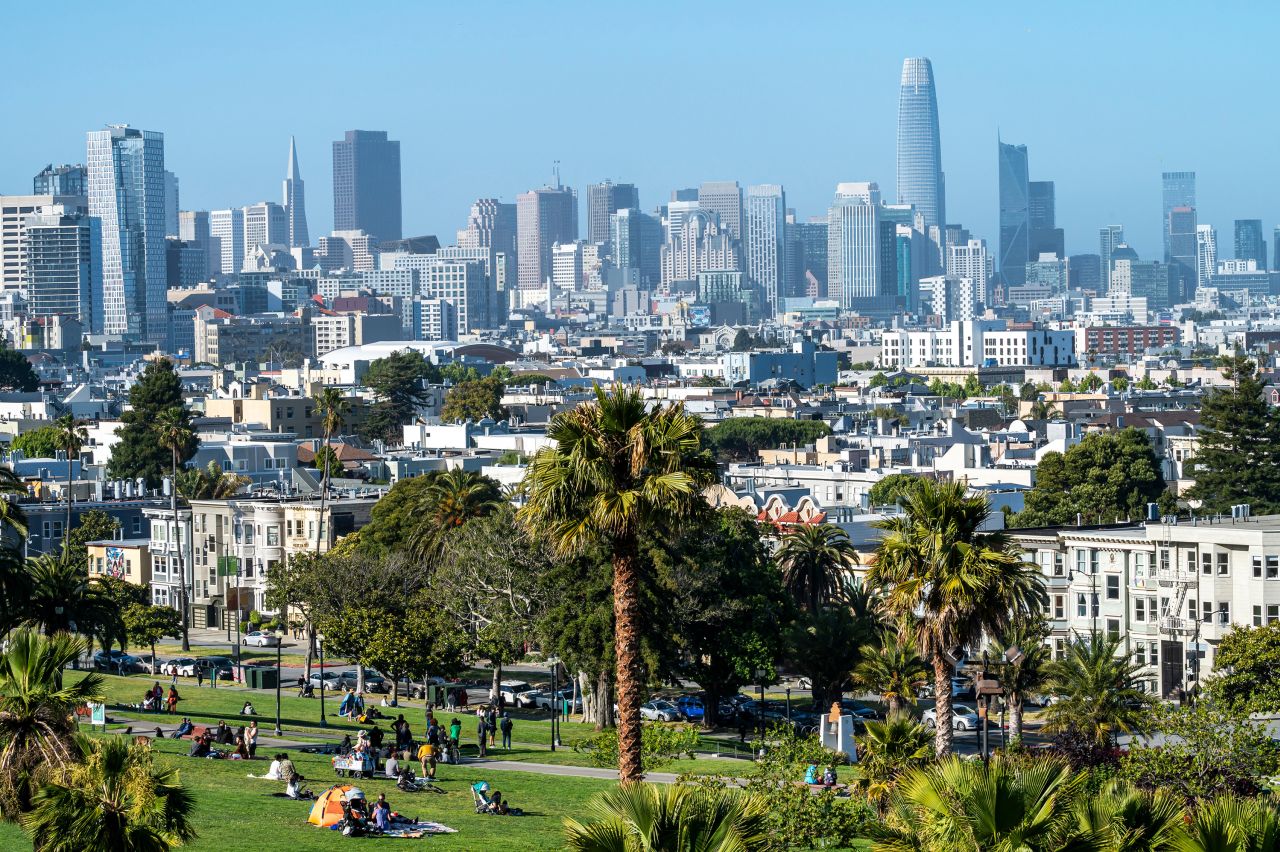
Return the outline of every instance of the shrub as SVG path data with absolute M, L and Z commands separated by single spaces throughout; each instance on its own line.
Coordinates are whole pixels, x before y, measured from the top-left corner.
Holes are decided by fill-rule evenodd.
M 647 773 L 682 757 L 693 758 L 695 749 L 700 741 L 696 727 L 691 726 L 645 723 L 642 729 L 642 769 Z M 574 750 L 588 755 L 594 764 L 602 768 L 617 768 L 619 760 L 617 729 L 609 728 L 585 740 L 575 743 Z

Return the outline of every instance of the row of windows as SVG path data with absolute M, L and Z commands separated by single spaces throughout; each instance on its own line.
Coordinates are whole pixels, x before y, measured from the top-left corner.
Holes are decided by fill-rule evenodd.
M 1197 561 L 1196 551 L 1187 551 L 1185 569 L 1188 574 L 1200 573 L 1205 576 L 1230 577 L 1230 554 L 1226 552 L 1201 552 Z M 1253 555 L 1252 560 L 1252 574 L 1253 578 L 1280 579 L 1280 555 Z M 1093 549 L 1076 549 L 1076 570 L 1083 574 L 1097 574 L 1100 566 L 1100 551 Z M 1060 576 L 1064 574 L 1061 554 L 1043 550 L 1039 561 L 1043 569 L 1052 571 L 1052 576 Z M 1142 550 L 1131 553 L 1133 568 L 1138 579 L 1144 578 L 1150 555 Z M 1160 548 L 1158 552 L 1160 568 L 1165 571 L 1172 570 L 1172 549 Z

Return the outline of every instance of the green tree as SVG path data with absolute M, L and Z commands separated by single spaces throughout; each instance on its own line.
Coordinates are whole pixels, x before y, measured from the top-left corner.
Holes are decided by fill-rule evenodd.
M 471 421 L 478 422 L 486 417 L 496 421 L 507 418 L 507 410 L 501 403 L 505 388 L 502 382 L 493 376 L 462 382 L 455 385 L 447 392 L 441 412 L 441 420 L 448 423 Z
M 6 345 L 1 345 L 0 350 L 0 390 L 14 392 L 33 392 L 39 390 L 39 379 L 27 357 Z
M 1037 466 L 1034 487 L 1025 495 L 1025 509 L 1014 516 L 1010 524 L 1019 527 L 1049 526 L 1075 523 L 1077 515 L 1090 519 L 1109 521 L 1117 517 L 1146 518 L 1146 504 L 1160 501 L 1167 487 L 1161 471 L 1161 464 L 1144 433 L 1137 429 L 1127 429 L 1089 434 L 1080 442 L 1063 453 L 1050 452 L 1044 455 Z
M 1260 376 L 1256 362 L 1238 354 L 1222 360 L 1223 375 L 1231 386 L 1210 390 L 1203 400 L 1200 417 L 1199 445 L 1187 468 L 1196 483 L 1185 496 L 1202 502 L 1205 512 L 1225 512 L 1234 504 L 1250 504 L 1256 514 L 1268 514 L 1280 510 L 1280 419 L 1263 397 L 1264 379 Z
M 1054 403 L 1043 400 L 1035 400 L 1030 407 L 1029 414 L 1029 418 L 1033 420 L 1043 420 L 1048 421 L 1063 419 L 1063 413 Z
M 612 554 L 620 749 L 620 778 L 625 785 L 642 780 L 639 706 L 644 699 L 646 678 L 641 650 L 641 590 L 645 584 L 639 552 L 641 536 L 660 523 L 679 516 L 700 499 L 701 490 L 715 480 L 715 464 L 700 448 L 702 422 L 677 404 L 659 406 L 650 411 L 641 391 L 615 385 L 610 393 L 597 386 L 596 400 L 555 416 L 546 434 L 552 443 L 534 456 L 526 476 L 528 500 L 521 511 L 526 522 L 543 531 L 554 547 L 565 554 L 579 552 L 590 543 L 605 540 Z
M 80 515 L 80 523 L 67 536 L 67 548 L 66 559 L 74 565 L 88 567 L 87 543 L 91 541 L 100 541 L 114 538 L 120 527 L 119 521 L 102 510 L 94 509 Z
M 28 458 L 54 458 L 59 448 L 58 444 L 57 427 L 50 425 L 26 431 L 14 437 L 10 444 L 10 449 L 20 451 Z
M 87 702 L 103 700 L 101 677 L 91 672 L 72 685 L 63 686 L 62 672 L 85 651 L 84 643 L 65 634 L 47 638 L 23 628 L 10 635 L 0 659 L 0 812 L 7 821 L 15 821 L 30 808 L 34 792 L 55 773 L 76 761 L 74 712 Z
M 1159 385 L 1147 375 L 1144 375 L 1135 385 L 1135 389 L 1146 391 L 1153 391 L 1158 389 Z
M 860 652 L 861 660 L 853 670 L 853 684 L 879 695 L 887 704 L 888 712 L 891 716 L 914 706 L 920 687 L 927 683 L 929 668 L 917 652 L 912 640 L 892 631 L 881 632 L 879 644 L 865 645 Z
M 172 450 L 157 443 L 155 425 L 162 413 L 174 409 L 182 411 L 183 424 L 190 428 L 190 414 L 184 406 L 181 382 L 172 363 L 165 358 L 149 363 L 130 390 L 129 407 L 122 415 L 123 426 L 116 430 L 120 440 L 113 449 L 108 468 L 108 477 L 112 479 L 128 479 L 145 478 L 150 488 L 158 488 L 171 467 Z M 192 431 L 177 451 L 179 465 L 184 464 L 195 454 L 198 444 Z
M 917 486 L 922 477 L 913 474 L 895 473 L 883 477 L 872 486 L 869 492 L 869 499 L 872 506 L 887 506 L 896 504 L 900 498 L 910 494 Z
M 174 534 L 177 538 L 177 565 L 180 582 L 180 611 L 182 615 L 182 651 L 189 651 L 188 617 L 190 610 L 184 559 L 184 535 L 178 512 L 178 471 L 182 454 L 194 439 L 194 432 L 190 424 L 190 414 L 184 407 L 176 406 L 159 412 L 153 424 L 156 444 L 170 452 L 173 487 L 170 492 L 170 500 Z
M 149 647 L 152 659 L 155 660 L 155 643 L 166 636 L 176 638 L 180 637 L 182 630 L 181 615 L 171 607 L 134 603 L 123 610 L 122 617 L 129 640 L 139 646 Z
M 22 821 L 32 839 L 34 852 L 81 852 L 86 849 L 119 852 L 166 852 L 197 837 L 191 818 L 195 800 L 182 786 L 176 769 L 156 767 L 152 750 L 148 746 L 134 744 L 119 736 L 95 740 L 82 737 L 77 742 L 81 760 L 61 771 L 36 796 L 32 810 Z
M 46 554 L 28 559 L 28 572 L 31 580 L 30 595 L 25 607 L 25 624 L 40 628 L 49 638 L 60 632 L 76 633 L 101 639 L 106 647 L 118 637 L 117 621 L 118 615 L 101 592 L 101 587 L 89 581 L 86 565 L 72 563 L 65 558 Z
M 57 419 L 54 423 L 56 447 L 66 455 L 66 518 L 64 530 L 69 533 L 72 528 L 72 485 L 73 461 L 79 457 L 82 446 L 88 440 L 87 423 L 78 419 L 68 413 Z M 69 536 L 64 536 L 63 542 L 64 550 L 69 544 Z
M 322 481 L 330 476 L 331 471 L 342 470 L 343 466 L 334 447 L 329 445 L 322 445 L 316 452 L 312 463 L 312 467 L 322 472 Z
M 475 471 L 465 471 L 459 468 L 441 473 L 433 477 L 417 509 L 420 520 L 409 544 L 409 551 L 419 558 L 430 561 L 435 560 L 444 546 L 446 536 L 473 519 L 491 514 L 503 503 L 500 487 L 495 481 Z
M 661 850 L 668 852 L 763 852 L 773 847 L 773 842 L 768 829 L 768 808 L 765 802 L 741 791 L 712 791 L 677 785 L 631 784 L 600 793 L 588 803 L 587 809 L 593 820 L 584 824 L 570 818 L 565 819 L 565 848 L 579 852 L 629 852 L 634 849 Z
M 467 640 L 457 624 L 429 599 L 421 595 L 394 609 L 384 607 L 352 606 L 324 618 L 325 643 L 363 666 L 377 669 L 392 680 L 393 697 L 398 697 L 398 681 L 410 675 L 435 675 L 454 678 L 465 669 L 463 656 Z
M 320 587 L 326 580 L 320 569 L 323 557 L 308 553 L 294 553 L 285 560 L 270 566 L 267 571 L 267 585 L 264 597 L 265 605 L 290 619 L 295 612 L 302 618 L 302 626 L 307 638 L 304 675 L 309 681 L 316 647 L 313 609 L 314 603 L 322 598 Z
M 1186 838 L 1183 828 L 1185 817 L 1182 800 L 1175 794 L 1161 790 L 1150 792 L 1139 790 L 1121 781 L 1113 780 L 1104 785 L 1097 795 L 1077 800 L 1074 807 L 1077 825 L 1073 848 L 1104 850 L 1108 852 L 1177 852 Z
M 1051 662 L 1047 671 L 1047 689 L 1060 698 L 1045 710 L 1043 730 L 1047 733 L 1059 735 L 1079 741 L 1085 746 L 1097 750 L 1109 748 L 1118 733 L 1144 732 L 1148 727 L 1152 698 L 1139 688 L 1139 667 L 1122 651 L 1120 638 L 1093 634 L 1076 640 L 1068 644 L 1065 659 Z
M 440 380 L 439 370 L 427 361 L 421 353 L 413 350 L 406 350 L 375 361 L 370 366 L 364 378 L 364 385 L 374 392 L 378 401 L 364 425 L 363 434 L 366 438 L 398 442 L 400 427 L 412 419 L 418 407 L 425 404 L 429 399 L 425 383 Z
M 874 634 L 876 625 L 870 619 L 858 617 L 849 607 L 825 607 L 816 612 L 804 612 L 794 623 L 788 635 L 792 656 L 791 667 L 809 681 L 814 709 L 824 713 L 832 701 L 838 698 L 851 681 L 851 674 L 862 659 L 860 651 Z
M 856 739 L 859 759 L 856 778 L 859 786 L 871 802 L 882 812 L 900 777 L 907 772 L 927 765 L 933 758 L 933 735 L 909 713 L 890 711 L 884 721 L 866 721 L 863 734 Z
M 951 678 L 954 673 L 953 652 L 975 644 L 983 635 L 1000 633 L 1020 615 L 1042 608 L 1046 598 L 1041 575 L 1024 561 L 1004 531 L 980 531 L 991 509 L 985 497 L 968 497 L 964 483 L 937 483 L 924 479 L 917 490 L 904 500 L 904 515 L 876 522 L 885 532 L 868 576 L 869 585 L 887 588 L 886 609 L 905 623 L 918 614 L 922 618 L 913 626 L 918 649 L 933 667 L 938 717 L 946 720 L 951 715 Z M 937 727 L 937 751 L 940 757 L 951 752 L 952 725 L 942 724 Z
M 792 528 L 784 534 L 776 558 L 783 575 L 784 586 L 798 606 L 812 614 L 841 600 L 850 570 L 859 563 L 856 551 L 846 532 L 836 525 L 823 523 L 814 525 L 800 525 Z
M 776 449 L 786 446 L 805 446 L 830 433 L 830 427 L 822 421 L 813 421 L 771 418 L 738 417 L 725 420 L 703 433 L 703 443 L 721 461 L 749 461 L 757 458 L 761 449 Z
M 1125 392 L 1129 387 L 1130 382 L 1128 378 L 1123 376 L 1119 376 L 1112 379 L 1111 380 L 1112 389 L 1119 393 Z
M 754 346 L 754 339 L 750 332 L 744 328 L 740 328 L 735 335 L 732 345 L 732 350 L 737 352 L 750 351 Z
M 1077 387 L 1080 392 L 1094 392 L 1102 388 L 1104 383 L 1101 377 L 1095 373 L 1092 372 L 1081 379 Z
M 211 460 L 205 468 L 188 468 L 178 471 L 178 493 L 187 500 L 226 500 L 233 497 L 252 481 L 249 477 L 230 471 L 224 470 L 217 460 Z
M 1258 627 L 1236 626 L 1224 635 L 1216 650 L 1214 672 L 1206 681 L 1207 692 L 1213 701 L 1236 713 L 1275 713 L 1280 710 L 1280 623 L 1274 622 Z
M 1020 401 L 1029 402 L 1035 401 L 1038 397 L 1040 392 L 1034 383 L 1030 382 L 1025 382 L 1020 386 L 1018 394 Z
M 323 436 L 322 448 L 316 454 L 317 467 L 322 471 L 322 478 L 320 500 L 320 522 L 318 526 L 315 553 L 320 553 L 325 531 L 326 510 L 331 472 L 337 459 L 336 453 L 331 446 L 332 435 L 341 429 L 344 420 L 351 410 L 351 404 L 337 388 L 323 388 L 314 399 L 315 413 L 320 418 Z

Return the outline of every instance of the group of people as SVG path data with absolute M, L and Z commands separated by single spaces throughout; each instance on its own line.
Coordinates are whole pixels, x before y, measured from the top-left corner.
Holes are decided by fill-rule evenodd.
M 491 705 L 478 707 L 476 711 L 477 721 L 477 737 L 480 757 L 487 756 L 488 747 L 496 747 L 496 739 L 498 732 L 502 733 L 502 748 L 510 750 L 512 746 L 512 734 L 514 723 L 508 712 L 503 708 L 500 713 L 498 708 Z
M 476 801 L 476 812 L 497 815 L 523 815 L 523 811 L 517 808 L 512 808 L 508 800 L 503 799 L 501 792 L 496 790 L 491 791 L 487 782 L 479 781 L 472 785 L 473 794 Z
M 283 781 L 286 785 L 284 795 L 289 798 L 296 799 L 311 799 L 315 798 L 311 790 L 303 788 L 302 784 L 306 780 L 297 770 L 287 753 L 282 752 L 274 755 L 267 773 L 260 777 L 271 780 Z
M 177 704 L 181 699 L 174 685 L 170 685 L 167 695 L 157 680 L 144 694 L 143 700 L 137 708 L 144 711 L 159 712 L 166 709 L 169 714 L 175 714 Z
M 810 763 L 807 767 L 805 772 L 804 783 L 811 786 L 821 786 L 825 788 L 832 788 L 837 786 L 838 781 L 836 772 L 833 765 L 829 765 L 819 774 L 818 766 L 814 763 Z
M 381 793 L 372 805 L 367 802 L 364 792 L 359 788 L 354 787 L 345 792 L 342 800 L 343 818 L 337 826 L 344 836 L 361 836 L 389 831 L 396 826 L 417 826 L 417 819 L 405 817 L 392 810 L 385 793 Z
M 188 757 L 217 759 L 250 760 L 256 758 L 256 749 L 258 744 L 259 732 L 256 720 L 252 720 L 248 727 L 240 727 L 234 730 L 224 721 L 220 721 L 216 729 L 207 729 L 193 739 L 192 746 L 188 753 Z M 194 727 L 186 717 L 175 732 L 174 737 L 180 737 L 194 732 Z M 222 751 L 213 747 L 217 745 L 233 747 L 228 751 Z

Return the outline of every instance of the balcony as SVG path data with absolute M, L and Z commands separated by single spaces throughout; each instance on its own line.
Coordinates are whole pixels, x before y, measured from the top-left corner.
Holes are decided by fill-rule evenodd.
M 1192 636 L 1197 633 L 1199 626 L 1198 620 L 1175 616 L 1163 616 L 1159 622 L 1161 632 L 1168 633 L 1175 636 Z
M 1179 566 L 1160 566 L 1155 569 L 1155 578 L 1158 585 L 1162 587 L 1171 587 L 1179 585 L 1192 586 L 1198 584 L 1198 574 L 1194 571 L 1189 571 Z

